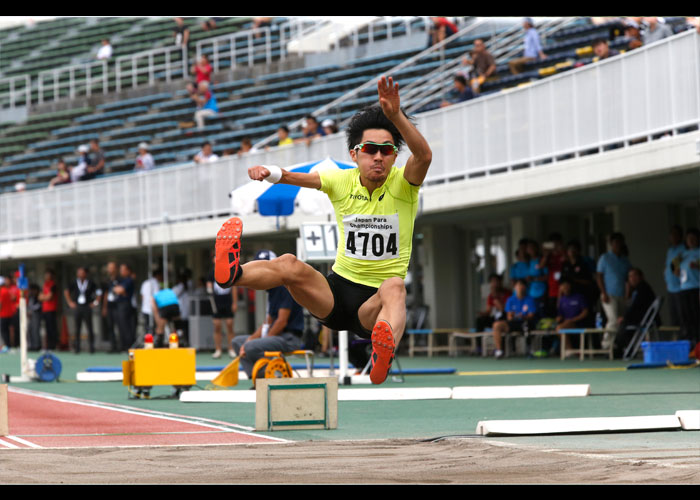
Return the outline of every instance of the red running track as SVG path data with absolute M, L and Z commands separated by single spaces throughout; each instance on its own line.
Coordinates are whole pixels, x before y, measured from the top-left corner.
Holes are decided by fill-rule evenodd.
M 9 436 L 0 436 L 0 449 L 31 448 L 172 446 L 199 445 L 227 445 L 284 442 L 283 440 L 253 433 L 251 429 L 229 423 L 171 414 L 54 395 L 10 387 L 8 392 Z

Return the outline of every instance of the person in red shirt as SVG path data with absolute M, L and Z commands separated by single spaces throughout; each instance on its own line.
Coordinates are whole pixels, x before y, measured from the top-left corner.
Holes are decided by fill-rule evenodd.
M 442 41 L 446 38 L 452 35 L 458 31 L 457 25 L 445 17 L 431 17 L 432 26 L 430 27 L 429 34 L 429 45 L 434 45 Z
M 11 329 L 14 325 L 14 320 L 17 310 L 17 300 L 11 288 L 12 284 L 12 280 L 9 276 L 0 276 L 0 331 L 3 343 L 3 352 L 14 346 L 14 339 L 12 338 Z
M 44 323 L 46 331 L 46 349 L 53 350 L 56 348 L 58 340 L 57 315 L 58 299 L 59 295 L 54 272 L 50 269 L 45 272 L 45 279 L 41 293 L 39 295 L 39 299 L 42 303 L 42 319 Z
M 197 62 L 192 68 L 191 73 L 195 75 L 195 87 L 200 83 L 198 82 L 205 80 L 211 82 L 211 76 L 213 69 L 206 55 L 202 55 Z
M 476 325 L 477 331 L 484 331 L 486 328 L 490 328 L 496 320 L 500 319 L 503 315 L 506 301 L 511 296 L 511 290 L 503 287 L 503 280 L 501 275 L 493 273 L 489 278 L 490 292 L 487 298 L 485 310 L 480 312 L 476 320 Z
M 548 290 L 548 299 L 546 303 L 546 314 L 552 317 L 556 316 L 557 306 L 557 302 L 560 292 L 560 287 L 559 287 L 563 265 L 567 258 L 565 248 L 562 237 L 559 233 L 552 233 L 549 237 L 548 241 L 543 243 L 542 247 L 544 251 L 540 264 L 540 268 L 546 268 L 548 272 L 547 278 Z

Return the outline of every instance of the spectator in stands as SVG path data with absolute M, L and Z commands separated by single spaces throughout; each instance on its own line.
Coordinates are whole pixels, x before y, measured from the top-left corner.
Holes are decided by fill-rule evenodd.
M 95 138 L 90 140 L 89 145 L 89 150 L 86 156 L 87 164 L 85 170 L 85 174 L 81 177 L 81 181 L 92 179 L 103 173 L 105 165 L 105 159 L 104 154 L 99 145 L 99 140 Z
M 237 287 L 232 287 L 229 289 L 224 289 L 219 286 L 214 278 L 214 270 L 213 266 L 208 277 L 206 287 L 207 291 L 213 298 L 213 315 L 214 337 L 215 351 L 212 357 L 216 359 L 220 358 L 222 354 L 222 320 L 226 328 L 228 353 L 233 359 L 236 355 L 232 348 L 232 342 L 235 336 L 234 323 L 233 323 L 235 314 L 238 308 L 238 302 Z M 212 263 L 216 260 L 212 257 Z
M 76 272 L 76 279 L 71 282 L 68 288 L 64 290 L 64 294 L 66 302 L 74 315 L 75 334 L 74 349 L 75 354 L 80 353 L 81 347 L 81 334 L 83 322 L 86 325 L 88 334 L 88 344 L 90 353 L 95 353 L 94 342 L 94 334 L 92 314 L 94 306 L 98 304 L 97 299 L 97 286 L 88 276 L 88 270 L 84 267 L 80 267 Z
M 303 137 L 294 142 L 303 142 L 310 146 L 312 140 L 326 135 L 322 127 L 320 127 L 319 123 L 316 118 L 312 115 L 307 115 L 304 119 L 301 126 L 302 126 Z
M 49 269 L 45 271 L 43 289 L 39 295 L 39 299 L 42 303 L 42 318 L 46 333 L 46 350 L 55 350 L 57 346 L 58 342 L 57 313 L 58 301 L 59 294 L 53 270 Z
M 155 168 L 155 162 L 153 156 L 148 152 L 149 146 L 146 142 L 141 142 L 138 146 L 138 154 L 135 161 L 134 169 L 138 171 L 146 171 L 151 170 Z
M 197 104 L 197 109 L 194 114 L 194 118 L 197 124 L 198 129 L 203 129 L 205 117 L 215 115 L 219 112 L 217 101 L 208 81 L 203 80 L 198 83 L 196 93 L 191 96 L 191 99 Z
M 71 181 L 71 175 L 70 170 L 62 158 L 57 161 L 57 173 L 55 177 L 50 180 L 49 185 L 49 189 L 51 189 L 58 185 L 70 183 Z
M 113 49 L 110 43 L 109 39 L 102 39 L 101 46 L 98 51 L 96 56 L 98 60 L 109 59 L 113 53 Z
M 430 17 L 431 25 L 429 29 L 428 47 L 434 45 L 455 34 L 458 30 L 456 24 L 446 17 Z
M 446 100 L 441 103 L 441 107 L 445 107 L 466 101 L 474 98 L 474 94 L 466 79 L 463 75 L 459 74 L 454 77 L 453 82 L 453 89 L 449 92 Z
M 174 44 L 180 46 L 185 50 L 185 54 L 187 54 L 189 45 L 190 30 L 186 25 L 182 17 L 176 17 L 174 18 L 176 25 L 173 30 L 173 36 Z
M 585 297 L 587 303 L 591 308 L 597 303 L 598 295 L 598 290 L 595 283 L 592 272 L 581 253 L 581 243 L 577 240 L 572 240 L 567 243 L 566 252 L 566 258 L 562 265 L 561 274 L 561 280 L 566 280 L 570 282 L 574 293 L 579 293 Z
M 600 61 L 619 54 L 617 50 L 609 48 L 608 40 L 603 39 L 598 39 L 593 42 L 592 46 L 595 57 L 594 61 Z
M 211 142 L 207 141 L 203 143 L 201 151 L 196 154 L 192 160 L 196 163 L 206 163 L 215 161 L 219 159 L 218 155 L 213 152 Z
M 682 260 L 682 255 L 686 248 L 683 242 L 683 232 L 681 226 L 675 225 L 670 229 L 669 240 L 670 245 L 667 251 L 664 267 L 664 277 L 666 285 L 671 325 L 678 326 L 682 325 L 681 318 L 681 303 L 680 272 L 680 264 Z
M 78 146 L 77 151 L 78 156 L 76 165 L 70 169 L 70 176 L 71 182 L 76 182 L 81 181 L 86 172 L 87 166 L 87 155 L 89 151 L 89 147 L 85 144 Z
M 538 32 L 534 26 L 534 21 L 530 18 L 525 18 L 523 21 L 523 29 L 525 30 L 524 43 L 524 51 L 522 57 L 512 59 L 509 63 L 509 67 L 512 74 L 516 75 L 522 72 L 526 63 L 538 60 L 543 60 L 547 57 L 542 48 Z
M 632 50 L 637 48 L 643 45 L 640 25 L 638 21 L 632 18 L 628 18 L 623 21 L 625 26 L 624 33 L 625 37 L 629 39 L 627 50 Z
M 191 72 L 195 77 L 195 86 L 198 86 L 200 81 L 207 81 L 211 83 L 211 77 L 213 69 L 206 55 L 202 54 L 196 64 L 192 66 Z
M 555 232 L 550 234 L 548 240 L 542 244 L 543 254 L 538 267 L 547 269 L 547 301 L 545 307 L 545 313 L 549 316 L 555 316 L 557 305 L 557 299 L 559 295 L 559 283 L 563 265 L 566 259 L 566 253 L 561 234 Z
M 258 151 L 258 149 L 253 147 L 251 137 L 244 137 L 241 141 L 241 145 L 239 150 L 237 154 L 239 158 L 248 153 L 253 153 Z
M 293 145 L 294 141 L 289 136 L 289 127 L 283 125 L 278 128 L 277 132 L 278 138 L 278 146 L 284 146 Z
M 253 368 L 256 362 L 264 356 L 265 351 L 278 351 L 287 352 L 303 348 L 302 336 L 305 327 L 304 320 L 304 310 L 292 297 L 288 290 L 283 285 L 267 290 L 268 304 L 266 318 L 263 324 L 250 336 L 241 335 L 234 338 L 231 345 L 236 355 L 240 355 L 241 367 L 251 379 L 253 375 Z M 255 260 L 269 260 L 276 257 L 275 253 L 268 250 L 262 250 L 257 253 Z
M 558 285 L 559 291 L 559 297 L 557 305 L 556 328 L 557 332 L 563 329 L 578 328 L 585 328 L 590 326 L 590 310 L 587 301 L 583 295 L 574 291 L 573 285 L 568 279 L 562 279 Z M 564 335 L 565 349 L 570 349 L 570 339 L 568 335 Z
M 696 343 L 700 340 L 700 300 L 699 296 L 700 288 L 700 231 L 696 228 L 691 228 L 686 231 L 686 248 L 682 254 L 679 268 L 676 272 L 680 279 L 682 314 L 682 323 L 687 340 Z
M 635 331 L 635 327 L 641 325 L 643 319 L 656 297 L 654 292 L 650 285 L 645 281 L 643 273 L 640 269 L 634 267 L 629 269 L 627 277 L 627 295 L 625 313 L 616 318 L 617 335 L 615 334 L 613 355 L 617 358 L 621 358 L 625 349 L 631 340 Z M 659 316 L 657 315 L 656 319 L 657 325 L 659 322 Z
M 464 57 L 463 62 L 463 66 L 471 66 L 471 70 L 464 76 L 469 80 L 471 88 L 475 94 L 479 93 L 480 89 L 484 82 L 495 74 L 497 67 L 494 56 L 486 49 L 485 42 L 481 39 L 474 40 L 473 48 L 469 57 Z
M 667 24 L 659 22 L 658 17 L 645 17 L 644 22 L 647 26 L 642 35 L 642 40 L 644 45 L 647 45 L 673 35 L 673 32 Z
M 200 25 L 202 30 L 204 31 L 208 31 L 215 30 L 217 27 L 217 23 L 224 19 L 225 18 L 219 17 L 211 17 Z
M 505 320 L 495 321 L 493 325 L 493 334 L 495 346 L 494 356 L 498 359 L 503 358 L 502 342 L 502 338 L 505 333 L 512 332 L 525 332 L 534 329 L 537 310 L 536 302 L 527 294 L 528 284 L 524 279 L 518 279 L 515 283 L 514 289 L 515 293 L 508 298 L 505 305 L 505 312 L 506 316 Z
M 255 38 L 260 38 L 263 32 L 259 29 L 262 28 L 271 27 L 272 23 L 272 17 L 255 17 L 253 20 L 252 30 L 253 29 L 255 33 Z
M 607 319 L 605 329 L 614 330 L 617 325 L 617 318 L 624 315 L 627 276 L 631 266 L 627 256 L 626 246 L 624 237 L 621 233 L 617 232 L 611 235 L 609 239 L 610 250 L 602 255 L 598 261 L 596 271 L 596 279 L 601 295 L 601 304 Z M 607 331 L 602 338 L 602 347 L 607 348 L 610 344 L 610 336 Z
M 334 120 L 330 119 L 325 119 L 321 124 L 321 126 L 325 134 L 326 135 L 330 135 L 334 134 L 338 132 L 338 128 Z
M 493 326 L 494 321 L 500 320 L 504 314 L 506 301 L 511 296 L 511 291 L 503 286 L 503 279 L 501 275 L 494 273 L 489 276 L 489 284 L 490 290 L 486 302 L 486 309 L 480 312 L 476 320 L 476 327 L 477 331 L 482 331 Z

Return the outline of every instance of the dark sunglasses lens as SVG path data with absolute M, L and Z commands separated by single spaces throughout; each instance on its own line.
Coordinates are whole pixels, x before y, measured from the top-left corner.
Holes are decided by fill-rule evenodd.
M 394 154 L 394 149 L 392 145 L 388 145 L 364 144 L 361 151 L 368 154 L 373 155 L 380 151 L 382 155 L 386 156 Z

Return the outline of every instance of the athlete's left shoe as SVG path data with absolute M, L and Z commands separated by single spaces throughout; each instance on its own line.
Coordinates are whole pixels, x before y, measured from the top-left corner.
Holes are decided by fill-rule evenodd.
M 370 379 L 373 384 L 380 384 L 385 381 L 389 373 L 394 357 L 395 344 L 392 329 L 388 322 L 381 320 L 376 323 L 371 335 L 372 344 L 373 348 L 371 356 L 371 364 Z
M 242 221 L 237 217 L 232 217 L 224 223 L 217 234 L 215 246 L 215 281 L 223 288 L 230 288 L 242 272 L 240 265 L 240 256 L 241 244 L 240 240 L 242 233 Z

